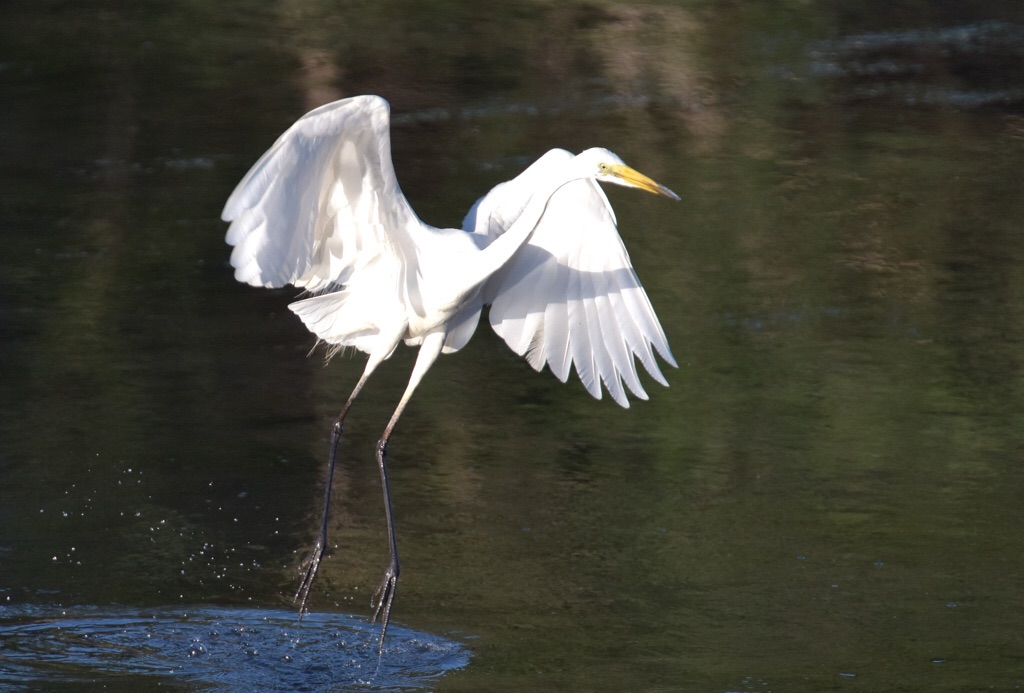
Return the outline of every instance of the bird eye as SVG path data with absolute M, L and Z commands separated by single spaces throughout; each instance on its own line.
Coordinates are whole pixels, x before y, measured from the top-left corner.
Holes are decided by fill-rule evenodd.
M 603 162 L 599 164 L 599 171 L 602 173 L 608 173 L 610 169 L 609 165 Z

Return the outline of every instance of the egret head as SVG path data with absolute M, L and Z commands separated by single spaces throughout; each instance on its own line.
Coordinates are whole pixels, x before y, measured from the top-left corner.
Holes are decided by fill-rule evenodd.
M 597 172 L 593 174 L 596 180 L 639 189 L 655 194 L 665 196 L 677 201 L 681 198 L 671 190 L 625 164 L 620 157 L 607 149 L 599 148 L 593 148 L 582 152 L 577 158 L 582 159 L 588 163 L 595 162 Z

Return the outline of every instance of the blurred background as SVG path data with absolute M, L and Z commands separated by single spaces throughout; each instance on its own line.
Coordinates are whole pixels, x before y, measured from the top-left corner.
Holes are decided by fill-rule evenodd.
M 400 422 L 389 451 L 403 573 L 383 661 L 394 668 L 359 682 L 363 688 L 460 690 L 909 691 L 1019 690 L 1024 684 L 1024 175 L 1024 5 L 1001 0 L 941 1 L 430 2 L 6 0 L 0 13 L 0 686 L 38 690 L 243 688 L 258 661 L 264 690 L 341 688 L 349 653 L 333 622 L 305 664 L 255 651 L 239 661 L 168 636 L 157 645 L 111 643 L 109 633 L 137 634 L 131 615 L 212 609 L 227 623 L 281 613 L 252 639 L 280 637 L 318 521 L 330 424 L 363 368 L 359 354 L 325 360 L 288 305 L 297 291 L 254 289 L 234 282 L 219 211 L 239 178 L 284 129 L 310 108 L 340 97 L 373 92 L 392 101 L 394 162 L 403 190 L 426 223 L 456 227 L 474 200 L 551 148 L 607 147 L 684 198 L 679 205 L 624 189 L 609 190 L 624 240 L 678 359 L 667 390 L 646 379 L 651 398 L 626 410 L 530 368 L 483 324 L 467 348 L 436 363 Z M 386 565 L 385 527 L 373 446 L 403 390 L 416 351 L 402 347 L 377 372 L 349 417 L 331 521 L 333 547 L 310 598 L 315 617 L 352 619 L 347 638 L 375 652 L 368 600 Z M 429 633 L 453 656 L 436 663 L 408 643 Z M 139 658 L 156 655 L 168 665 L 160 675 Z M 331 668 L 335 678 L 310 678 L 316 666 Z

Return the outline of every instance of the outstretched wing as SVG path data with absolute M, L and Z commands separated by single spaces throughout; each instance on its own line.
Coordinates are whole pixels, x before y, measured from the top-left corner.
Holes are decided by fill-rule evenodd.
M 490 321 L 494 329 L 516 353 L 523 355 L 538 372 L 546 364 L 563 383 L 567 380 L 571 363 L 591 395 L 601 398 L 601 381 L 614 400 L 623 407 L 630 406 L 622 384 L 640 399 L 648 399 L 639 379 L 634 358 L 638 358 L 653 378 L 668 386 L 654 356 L 654 350 L 670 365 L 676 366 L 662 328 L 632 266 L 617 230 L 615 215 L 603 191 L 593 179 L 576 180 L 557 189 L 529 239 L 484 286 L 485 301 L 491 304 Z M 533 183 L 565 163 L 573 155 L 554 149 L 514 180 L 499 186 L 476 204 L 463 224 L 466 229 L 493 239 L 507 228 L 529 203 Z
M 378 96 L 360 96 L 331 103 L 309 112 L 290 127 L 258 161 L 238 185 L 225 205 L 221 218 L 231 222 L 225 241 L 234 247 L 230 258 L 238 281 L 256 286 L 277 287 L 292 284 L 314 292 L 347 282 L 351 275 L 383 254 L 399 252 L 395 235 L 416 217 L 398 186 L 391 158 L 388 103 Z

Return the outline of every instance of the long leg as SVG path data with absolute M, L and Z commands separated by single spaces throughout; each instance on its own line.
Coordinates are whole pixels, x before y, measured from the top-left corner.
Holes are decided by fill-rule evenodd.
M 372 620 L 374 624 L 380 615 L 382 624 L 378 651 L 382 652 L 384 640 L 397 587 L 400 569 L 386 461 L 387 445 L 394 428 L 413 392 L 441 351 L 447 334 L 442 332 L 429 335 L 423 341 L 412 373 L 406 389 L 381 438 L 376 446 L 376 457 L 381 478 L 386 516 L 390 559 L 381 583 L 374 596 L 377 599 Z
M 306 612 L 306 602 L 315 577 L 327 545 L 328 537 L 328 528 L 334 472 L 344 425 L 344 419 L 357 395 L 368 378 L 369 374 L 364 372 L 346 403 L 332 426 L 325 491 L 324 496 L 320 530 L 313 548 L 310 554 L 302 564 L 307 567 L 294 599 L 299 601 L 299 618 Z
M 334 423 L 332 429 L 320 530 L 314 547 L 303 563 L 306 568 L 303 578 L 294 598 L 299 602 L 299 618 L 305 612 L 307 599 L 328 542 L 328 529 L 333 477 L 346 415 L 371 374 L 380 363 L 389 356 L 405 329 L 403 324 L 400 330 L 396 330 L 396 334 L 390 344 L 385 340 L 381 340 L 381 347 L 369 356 L 364 371 Z

